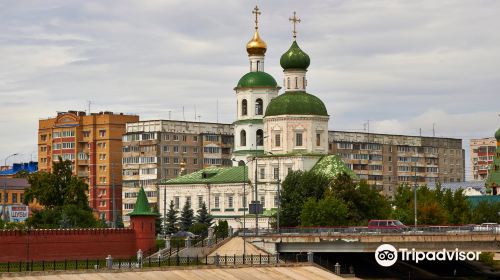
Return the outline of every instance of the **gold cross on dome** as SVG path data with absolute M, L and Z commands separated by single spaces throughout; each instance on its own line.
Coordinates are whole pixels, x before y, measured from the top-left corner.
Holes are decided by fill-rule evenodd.
M 252 12 L 254 15 L 255 13 L 255 29 L 258 29 L 258 16 L 261 15 L 260 8 L 259 10 L 258 6 L 255 6 L 255 7 Z
M 301 20 L 300 19 L 296 17 L 296 12 L 294 11 L 293 13 L 293 17 L 289 18 L 289 22 L 290 20 L 293 24 L 293 37 L 295 40 L 297 32 L 296 31 L 296 24 L 301 22 Z

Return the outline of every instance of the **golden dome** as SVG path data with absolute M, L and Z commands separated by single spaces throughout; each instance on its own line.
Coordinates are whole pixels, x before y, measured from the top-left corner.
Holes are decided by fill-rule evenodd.
M 247 52 L 250 55 L 264 55 L 267 49 L 267 47 L 266 43 L 262 40 L 260 36 L 259 37 L 258 29 L 256 29 L 253 38 L 248 42 L 246 46 Z

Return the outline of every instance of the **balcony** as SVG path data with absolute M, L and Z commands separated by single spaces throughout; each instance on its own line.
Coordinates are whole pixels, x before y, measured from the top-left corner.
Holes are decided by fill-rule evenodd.
M 87 171 L 78 171 L 77 175 L 79 176 L 77 177 L 87 177 L 89 176 L 89 172 Z

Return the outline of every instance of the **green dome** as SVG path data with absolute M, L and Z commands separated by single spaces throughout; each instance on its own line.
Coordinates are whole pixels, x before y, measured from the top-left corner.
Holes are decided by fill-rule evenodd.
M 328 116 L 326 108 L 323 102 L 317 97 L 313 95 L 309 94 L 305 92 L 286 92 L 271 100 L 268 106 L 267 105 L 265 116 L 290 115 L 311 115 Z
M 237 88 L 249 87 L 277 87 L 277 83 L 275 79 L 269 74 L 265 72 L 260 71 L 258 72 L 250 72 L 244 75 L 239 81 L 237 85 Z
M 495 136 L 496 140 L 499 141 L 500 141 L 500 128 L 496 131 Z
M 294 41 L 288 51 L 283 54 L 280 59 L 280 63 L 281 67 L 285 70 L 290 69 L 300 69 L 307 70 L 310 64 L 310 59 L 308 55 L 300 49 L 296 41 Z

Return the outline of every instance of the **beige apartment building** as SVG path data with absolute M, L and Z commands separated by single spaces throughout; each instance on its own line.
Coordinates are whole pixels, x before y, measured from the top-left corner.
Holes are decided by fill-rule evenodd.
M 489 169 L 493 162 L 496 151 L 496 145 L 497 143 L 494 137 L 489 138 L 473 139 L 470 140 L 470 155 L 471 165 L 470 178 L 473 180 L 484 180 L 488 177 Z
M 150 203 L 155 207 L 158 202 L 158 192 L 156 183 L 161 179 L 168 179 L 177 177 L 182 174 L 191 173 L 210 166 L 232 166 L 231 156 L 233 144 L 233 126 L 229 124 L 162 120 L 150 120 L 126 124 L 126 132 L 123 136 L 122 148 L 123 154 L 122 162 L 123 166 L 123 188 L 122 197 L 123 201 L 122 210 L 125 225 L 129 223 L 126 214 L 133 210 L 137 194 L 140 187 L 144 187 Z
M 439 182 L 460 182 L 465 180 L 465 157 L 461 139 L 412 136 L 381 134 L 358 132 L 329 131 L 329 153 L 338 154 L 351 169 L 362 179 L 366 179 L 370 185 L 378 185 L 385 195 L 392 196 L 396 187 L 403 183 L 423 185 L 424 184 Z
M 66 112 L 58 112 L 56 117 L 39 120 L 38 139 L 38 170 L 50 172 L 52 168 L 52 163 L 60 158 L 71 161 L 74 174 L 84 179 L 89 186 L 88 194 L 90 207 L 97 213 L 100 218 L 111 223 L 114 219 L 113 212 L 119 220 L 121 206 L 122 166 L 122 136 L 125 131 L 125 124 L 129 122 L 137 122 L 140 118 L 135 115 L 116 114 L 111 112 L 92 113 L 88 116 L 85 112 L 70 111 Z

